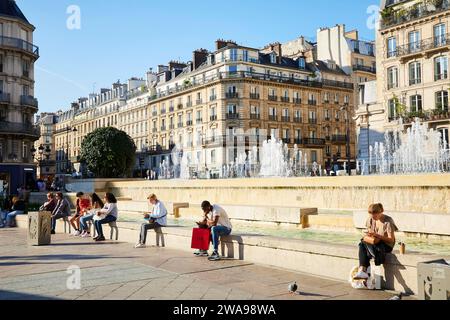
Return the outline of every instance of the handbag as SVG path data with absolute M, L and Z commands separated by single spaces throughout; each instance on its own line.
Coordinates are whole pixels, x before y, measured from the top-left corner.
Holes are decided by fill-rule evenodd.
M 204 250 L 205 251 L 209 250 L 210 242 L 210 236 L 211 232 L 210 229 L 199 228 L 195 228 L 193 229 L 191 246 L 192 249 Z

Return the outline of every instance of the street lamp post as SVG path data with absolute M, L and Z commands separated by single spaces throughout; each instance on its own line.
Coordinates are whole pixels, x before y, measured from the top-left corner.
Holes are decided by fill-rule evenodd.
M 74 128 L 66 127 L 66 139 L 67 144 L 66 153 L 66 166 L 67 164 L 66 171 L 67 173 L 71 173 L 70 167 L 69 150 L 69 133 L 72 132 L 74 133 L 78 131 L 76 128 Z
M 347 172 L 348 170 L 348 175 L 351 176 L 351 155 L 350 136 L 350 119 L 348 109 L 349 104 L 347 104 L 340 108 L 341 111 L 345 111 L 346 113 L 346 152 L 348 164 Z
M 41 144 L 37 150 L 33 147 L 31 150 L 32 156 L 34 160 L 38 161 L 39 166 L 40 170 L 40 175 L 42 175 L 42 164 L 44 160 L 44 156 L 45 156 L 45 160 L 49 161 L 51 150 L 50 148 L 47 144 L 46 148 Z M 38 152 L 39 156 L 40 157 L 36 158 L 36 152 Z

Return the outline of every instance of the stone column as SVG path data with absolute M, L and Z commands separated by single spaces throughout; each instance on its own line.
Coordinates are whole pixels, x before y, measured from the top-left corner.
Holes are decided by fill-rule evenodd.
M 36 246 L 49 245 L 51 242 L 51 212 L 30 212 L 28 215 L 28 241 L 29 245 Z

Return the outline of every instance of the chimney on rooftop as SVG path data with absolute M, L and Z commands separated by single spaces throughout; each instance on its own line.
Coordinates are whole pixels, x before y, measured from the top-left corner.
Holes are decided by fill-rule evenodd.
M 207 58 L 209 54 L 208 50 L 204 49 L 198 49 L 193 52 L 193 61 L 192 59 L 193 65 L 193 69 L 195 70 L 201 65 L 207 61 Z

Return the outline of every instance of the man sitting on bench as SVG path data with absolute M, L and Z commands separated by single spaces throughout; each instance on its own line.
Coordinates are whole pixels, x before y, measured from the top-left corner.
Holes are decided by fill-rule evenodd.
M 148 230 L 161 228 L 167 226 L 167 210 L 162 202 L 158 200 L 156 195 L 152 193 L 148 198 L 153 207 L 152 214 L 144 214 L 144 218 L 150 222 L 141 225 L 141 229 L 139 242 L 136 244 L 135 248 L 146 248 L 146 242 L 147 234 Z

